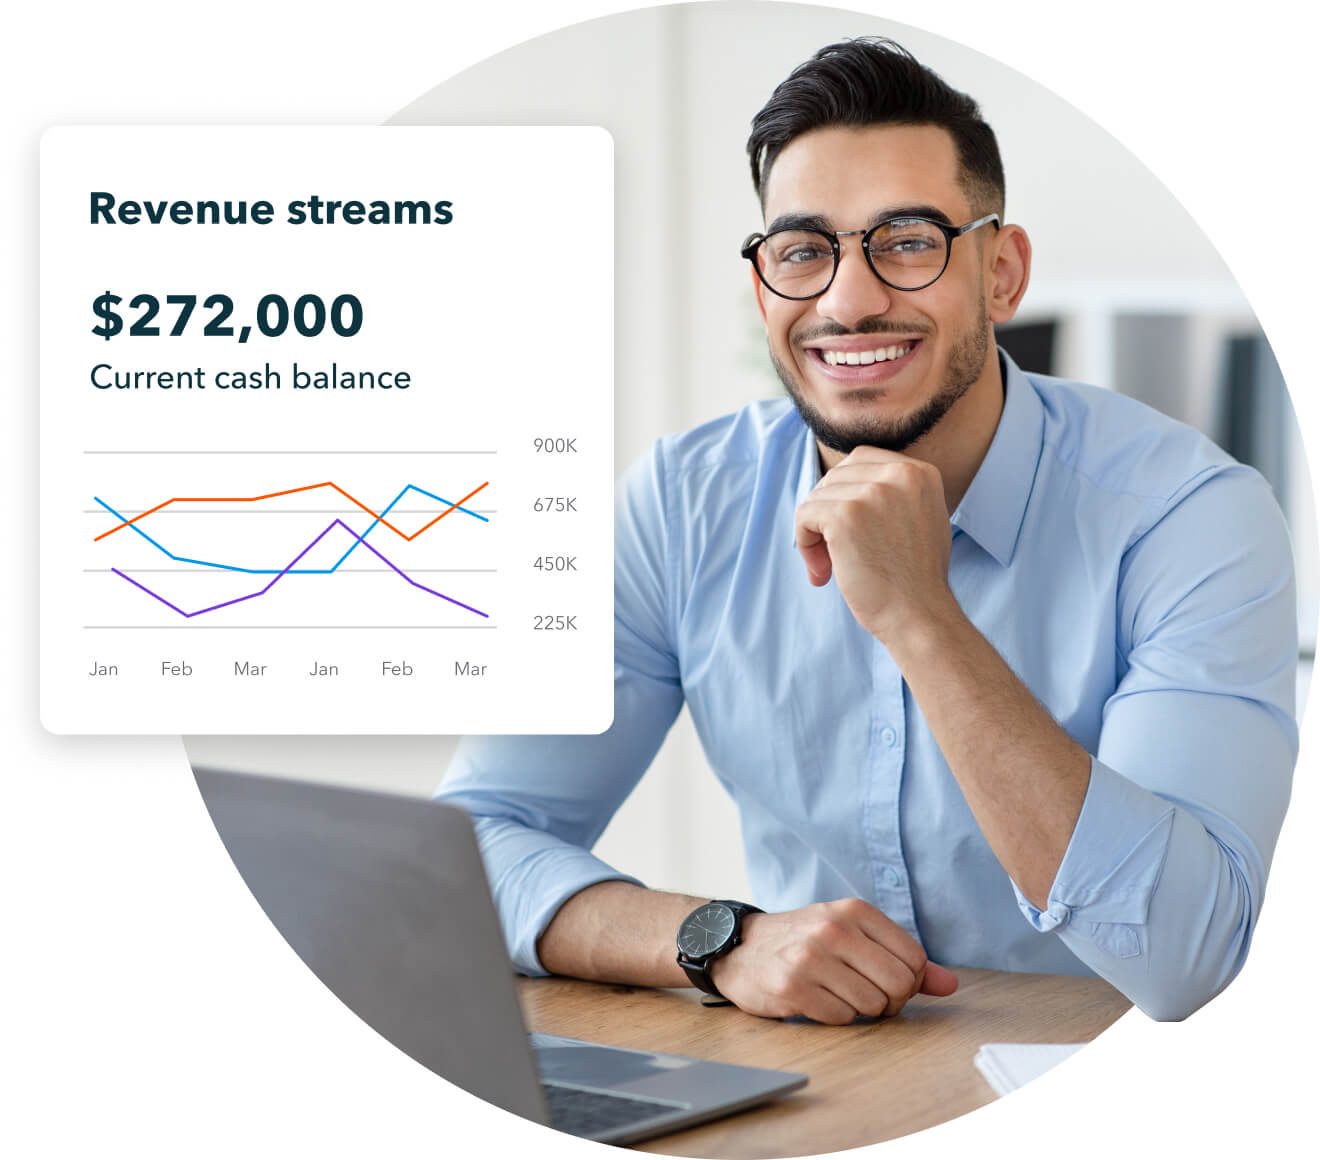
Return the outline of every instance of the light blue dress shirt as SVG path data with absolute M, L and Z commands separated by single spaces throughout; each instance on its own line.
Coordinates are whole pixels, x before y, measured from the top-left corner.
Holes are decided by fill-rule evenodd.
M 649 764 L 685 700 L 715 774 L 737 803 L 754 903 L 775 911 L 848 896 L 868 900 L 920 941 L 934 962 L 1020 971 L 1102 975 L 1155 1018 L 1180 1018 L 1214 996 L 1240 969 L 1257 919 L 1297 755 L 1293 702 L 1298 640 L 1292 558 L 1286 527 L 1267 483 L 1197 433 L 1120 394 L 1021 371 L 1004 356 L 1005 404 L 994 439 L 952 522 L 950 585 L 962 609 L 1055 719 L 1093 757 L 1089 791 L 1044 911 L 1030 904 L 994 857 L 901 674 L 885 648 L 857 624 L 834 585 L 813 589 L 794 545 L 794 510 L 820 478 L 816 443 L 788 400 L 760 403 L 681 435 L 664 438 L 621 479 L 616 501 L 615 724 L 602 736 L 466 738 L 438 795 L 471 811 L 515 967 L 543 974 L 534 946 L 560 905 L 588 884 L 627 876 L 588 851 Z

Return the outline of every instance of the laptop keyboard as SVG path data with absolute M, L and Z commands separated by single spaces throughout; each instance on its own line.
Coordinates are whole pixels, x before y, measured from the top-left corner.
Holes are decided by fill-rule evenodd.
M 608 1131 L 653 1118 L 667 1112 L 684 1108 L 683 1104 L 657 1101 L 551 1084 L 542 1084 L 548 1104 L 552 1126 L 557 1130 L 581 1137 L 593 1137 Z

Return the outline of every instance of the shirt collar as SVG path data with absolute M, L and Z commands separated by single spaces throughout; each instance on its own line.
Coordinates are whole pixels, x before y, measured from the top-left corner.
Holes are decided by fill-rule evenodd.
M 954 527 L 963 531 L 1005 567 L 1011 562 L 1034 483 L 1043 443 L 1044 407 L 1032 385 L 1003 350 L 999 353 L 1005 393 L 1004 405 L 994 437 L 966 493 L 950 519 Z
M 1005 567 L 1011 562 L 1034 481 L 1043 442 L 1044 408 L 1033 387 L 1009 356 L 1000 349 L 1000 364 L 1005 393 L 1004 405 L 994 437 L 964 497 L 951 517 L 951 524 L 964 532 Z M 796 501 L 800 505 L 820 480 L 819 454 L 814 435 L 805 425 Z

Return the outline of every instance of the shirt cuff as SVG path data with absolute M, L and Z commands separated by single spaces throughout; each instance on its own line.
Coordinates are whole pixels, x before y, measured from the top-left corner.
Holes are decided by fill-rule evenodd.
M 620 880 L 642 885 L 636 878 L 623 874 L 581 847 L 506 819 L 479 817 L 473 820 L 512 964 L 520 973 L 539 976 L 548 974 L 536 952 L 536 943 L 561 907 L 571 896 L 601 881 Z
M 1130 781 L 1092 757 L 1089 787 L 1075 828 L 1043 909 L 1037 907 L 1012 883 L 1020 910 L 1035 929 L 1045 933 L 1067 925 L 1107 952 L 1125 958 L 1140 954 L 1145 943 L 1141 929 L 1146 924 L 1151 897 L 1160 877 L 1172 832 L 1174 806 Z
M 541 894 L 510 952 L 513 964 L 520 973 L 535 976 L 543 976 L 551 974 L 541 963 L 536 951 L 536 944 L 562 906 L 572 897 L 583 890 L 604 881 L 624 881 L 639 886 L 645 885 L 637 879 L 622 873 L 588 854 L 582 864 L 573 867 L 571 875 L 557 874 L 553 892 Z

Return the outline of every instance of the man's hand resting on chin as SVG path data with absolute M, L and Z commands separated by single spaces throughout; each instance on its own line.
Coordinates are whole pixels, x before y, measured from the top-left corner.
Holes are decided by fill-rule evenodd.
M 745 1012 L 768 1017 L 805 1016 L 825 1024 L 848 1024 L 858 1015 L 895 1015 L 915 993 L 946 997 L 959 985 L 953 971 L 928 961 L 920 944 L 878 909 L 859 899 L 843 899 L 780 913 L 752 914 L 742 919 L 742 944 L 712 964 L 711 977 L 723 995 Z
M 825 474 L 795 512 L 795 540 L 813 586 L 824 586 L 832 577 L 859 624 L 888 646 L 901 633 L 958 610 L 947 583 L 952 536 L 942 479 L 938 468 L 905 455 L 871 447 L 859 447 Z

